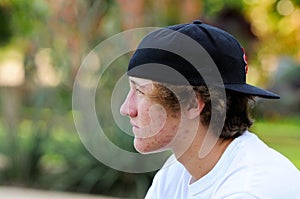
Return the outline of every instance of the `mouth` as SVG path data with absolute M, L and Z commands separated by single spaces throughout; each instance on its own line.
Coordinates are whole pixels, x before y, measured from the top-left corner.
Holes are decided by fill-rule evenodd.
M 139 128 L 139 126 L 138 126 L 131 121 L 130 122 L 132 126 L 132 127 Z

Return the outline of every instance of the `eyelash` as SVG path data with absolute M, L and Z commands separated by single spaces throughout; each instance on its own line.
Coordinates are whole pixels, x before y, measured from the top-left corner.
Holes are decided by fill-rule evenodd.
M 139 94 L 143 95 L 146 94 L 137 88 L 135 88 L 136 92 Z

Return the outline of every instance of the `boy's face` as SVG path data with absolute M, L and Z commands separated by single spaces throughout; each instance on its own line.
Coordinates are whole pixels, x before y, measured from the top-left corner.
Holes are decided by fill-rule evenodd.
M 174 115 L 169 114 L 167 110 L 162 105 L 157 103 L 152 100 L 149 96 L 154 90 L 153 81 L 139 78 L 129 77 L 130 85 L 130 90 L 127 96 L 120 109 L 121 114 L 129 116 L 135 138 L 134 139 L 134 145 L 137 151 L 141 153 L 145 153 L 161 151 L 170 147 L 169 145 L 176 135 L 179 128 L 180 122 L 180 114 L 174 118 Z

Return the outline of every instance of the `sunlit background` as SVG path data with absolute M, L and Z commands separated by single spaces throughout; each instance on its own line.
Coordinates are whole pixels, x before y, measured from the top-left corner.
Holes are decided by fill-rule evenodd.
M 238 38 L 246 50 L 249 65 L 248 82 L 271 90 L 281 95 L 281 100 L 258 100 L 253 114 L 257 121 L 252 129 L 266 142 L 289 158 L 300 168 L 300 36 L 300 0 L 162 0 L 158 1 L 144 0 L 0 0 L 0 185 L 29 187 L 38 189 L 57 190 L 136 198 L 142 198 L 151 183 L 154 173 L 133 174 L 116 171 L 103 165 L 89 154 L 82 144 L 76 131 L 72 115 L 72 89 L 77 70 L 87 53 L 103 40 L 125 30 L 141 27 L 160 27 L 180 23 L 188 23 L 199 18 L 208 23 L 213 24 L 226 30 Z M 125 59 L 116 62 L 117 67 L 106 73 L 107 77 L 105 83 L 110 86 L 99 86 L 99 89 L 106 89 L 109 97 L 113 83 L 110 78 L 125 71 L 127 63 Z M 106 133 L 115 142 L 132 150 L 132 138 L 119 136 L 122 130 L 113 127 L 107 128 Z M 102 118 L 108 120 L 112 118 Z

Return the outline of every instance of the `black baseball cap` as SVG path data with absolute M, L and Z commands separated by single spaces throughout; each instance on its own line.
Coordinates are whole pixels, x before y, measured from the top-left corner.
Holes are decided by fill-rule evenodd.
M 236 39 L 230 34 L 212 25 L 206 24 L 199 20 L 196 20 L 192 23 L 175 25 L 161 28 L 150 33 L 142 40 L 131 58 L 128 66 L 127 75 L 176 85 L 187 85 L 198 86 L 202 85 L 217 86 L 221 84 L 228 90 L 250 95 L 273 99 L 278 99 L 280 96 L 269 91 L 250 85 L 246 83 L 246 76 L 248 68 L 245 51 Z

